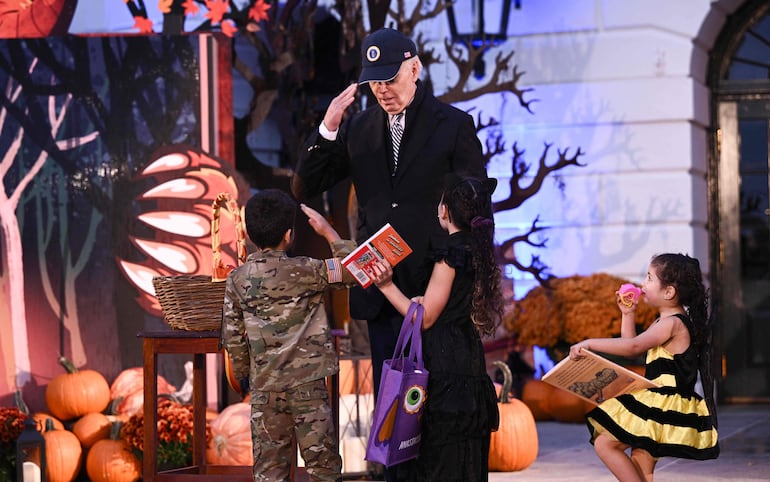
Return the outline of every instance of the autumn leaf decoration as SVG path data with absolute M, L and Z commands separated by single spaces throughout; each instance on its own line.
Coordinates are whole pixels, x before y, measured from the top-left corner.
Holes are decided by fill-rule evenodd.
M 212 24 L 220 24 L 226 13 L 229 8 L 230 4 L 229 0 L 205 0 L 205 4 L 209 11 L 205 15 L 205 17 L 211 20 Z
M 270 9 L 271 5 L 264 2 L 264 0 L 257 0 L 252 6 L 249 10 L 248 18 L 252 20 L 257 23 L 263 20 L 268 20 L 268 10 Z
M 212 27 L 218 26 L 226 36 L 231 37 L 240 29 L 244 29 L 250 32 L 260 31 L 259 23 L 269 19 L 268 12 L 272 6 L 264 0 L 250 0 L 242 9 L 232 4 L 230 0 L 158 0 L 158 10 L 165 15 L 172 12 L 175 4 L 181 6 L 185 16 L 199 14 L 202 5 L 205 11 L 203 15 L 209 22 Z M 123 0 L 134 19 L 133 28 L 138 29 L 140 33 L 148 34 L 153 32 L 153 22 L 149 19 L 144 0 Z

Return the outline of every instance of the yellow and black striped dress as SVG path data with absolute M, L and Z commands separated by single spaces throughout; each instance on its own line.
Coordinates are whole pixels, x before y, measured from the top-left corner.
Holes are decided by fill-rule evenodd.
M 591 434 L 591 444 L 600 433 L 607 433 L 622 443 L 645 450 L 657 458 L 666 456 L 702 460 L 718 458 L 719 453 L 718 436 L 713 417 L 709 413 L 705 400 L 694 391 L 698 369 L 698 357 L 693 344 L 682 354 L 672 354 L 660 345 L 647 351 L 645 377 L 659 384 L 660 388 L 642 389 L 607 400 L 587 414 L 587 424 Z M 681 318 L 692 334 L 689 318 L 677 315 Z

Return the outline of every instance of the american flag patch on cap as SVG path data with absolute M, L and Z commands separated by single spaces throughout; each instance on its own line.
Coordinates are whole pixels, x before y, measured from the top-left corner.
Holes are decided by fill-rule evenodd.
M 331 258 L 325 260 L 327 271 L 327 277 L 329 283 L 337 283 L 342 282 L 342 266 L 339 258 Z

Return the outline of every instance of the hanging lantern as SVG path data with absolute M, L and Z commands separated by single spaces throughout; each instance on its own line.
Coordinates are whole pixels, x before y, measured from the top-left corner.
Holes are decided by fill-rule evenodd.
M 491 41 L 495 45 L 504 42 L 507 38 L 507 32 L 512 0 L 495 0 L 491 1 L 479 0 L 456 0 L 449 3 L 447 7 L 447 15 L 451 37 L 453 43 L 460 43 L 468 47 L 473 46 L 477 47 L 483 43 Z M 480 55 L 474 65 L 474 75 L 478 78 L 484 77 L 485 63 Z M 515 0 L 514 5 L 516 9 L 520 9 L 520 0 Z M 491 21 L 496 19 L 500 22 L 495 26 Z

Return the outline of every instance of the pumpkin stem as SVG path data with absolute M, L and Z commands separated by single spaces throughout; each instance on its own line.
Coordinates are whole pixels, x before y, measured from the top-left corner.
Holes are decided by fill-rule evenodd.
M 58 360 L 59 363 L 63 366 L 67 373 L 71 374 L 76 373 L 79 371 L 72 361 L 63 356 L 60 356 Z
M 13 397 L 14 405 L 18 408 L 20 412 L 28 416 L 30 413 L 29 409 L 23 398 L 21 390 L 17 389 L 14 393 Z
M 184 403 L 180 397 L 175 393 L 170 393 L 162 394 L 158 393 L 158 398 L 165 398 L 171 401 L 180 405 L 184 405 Z
M 108 405 L 106 411 L 105 409 L 105 414 L 110 415 L 118 415 L 118 408 L 123 401 L 124 401 L 124 397 L 121 395 L 116 398 L 111 400 Z
M 110 430 L 110 440 L 120 440 L 120 435 L 121 429 L 123 425 L 123 422 L 118 420 L 119 421 L 116 421 L 112 422 Z
M 498 360 L 493 362 L 493 365 L 497 366 L 502 371 L 504 378 L 503 384 L 500 392 L 499 401 L 505 404 L 510 403 L 509 394 L 512 384 L 513 378 L 512 373 L 510 369 L 506 363 Z
M 42 432 L 47 432 L 55 430 L 54 421 L 50 418 L 46 418 L 45 421 L 44 431 Z

